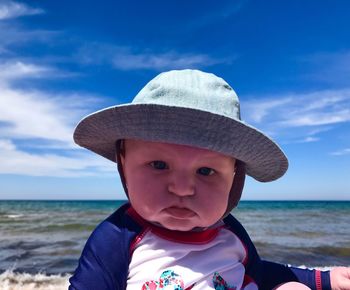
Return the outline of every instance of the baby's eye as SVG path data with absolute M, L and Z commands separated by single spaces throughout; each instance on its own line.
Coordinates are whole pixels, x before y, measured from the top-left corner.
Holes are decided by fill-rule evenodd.
M 207 167 L 202 167 L 198 169 L 197 172 L 198 174 L 202 175 L 207 176 L 211 175 L 215 173 L 214 169 Z
M 158 170 L 161 170 L 168 169 L 168 166 L 166 162 L 157 160 L 155 161 L 150 162 L 150 165 L 154 168 Z

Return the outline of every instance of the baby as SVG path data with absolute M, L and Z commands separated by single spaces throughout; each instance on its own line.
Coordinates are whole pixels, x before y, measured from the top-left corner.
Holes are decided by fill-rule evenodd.
M 240 108 L 237 96 L 231 87 L 222 79 L 210 74 L 195 70 L 164 72 L 152 80 L 140 91 L 131 104 L 108 108 L 88 116 L 81 121 L 74 132 L 75 143 L 117 163 L 122 183 L 129 202 L 120 208 L 98 226 L 87 241 L 77 268 L 70 280 L 70 289 L 246 289 L 350 289 L 350 269 L 343 267 L 334 268 L 331 272 L 296 268 L 261 260 L 252 242 L 243 227 L 230 213 L 240 200 L 246 174 L 262 182 L 272 181 L 282 176 L 288 168 L 288 161 L 281 149 L 267 136 L 240 120 Z

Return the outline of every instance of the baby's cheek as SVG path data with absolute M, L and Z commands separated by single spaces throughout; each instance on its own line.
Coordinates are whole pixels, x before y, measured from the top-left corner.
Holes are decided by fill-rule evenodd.
M 209 196 L 203 200 L 201 208 L 202 218 L 208 221 L 208 223 L 214 223 L 216 222 L 222 217 L 226 210 L 227 206 L 227 198 L 222 196 L 214 195 L 210 195 L 212 196 Z
M 129 180 L 128 185 L 128 189 L 133 191 L 138 195 L 145 195 L 153 192 L 156 190 L 157 184 L 156 182 L 153 182 L 153 180 L 141 175 L 133 178 Z
M 159 207 L 163 205 L 167 196 L 168 196 L 160 184 L 154 183 L 150 183 L 145 180 L 144 182 L 140 183 L 136 186 L 132 186 L 133 192 L 128 195 L 133 195 L 133 201 L 138 204 L 144 209 L 142 211 L 153 212 Z
M 225 186 L 215 186 L 217 187 L 207 188 L 205 196 L 205 201 L 208 207 L 211 208 L 216 208 L 217 210 L 221 209 L 226 210 L 226 209 L 228 202 L 230 188 L 228 188 Z

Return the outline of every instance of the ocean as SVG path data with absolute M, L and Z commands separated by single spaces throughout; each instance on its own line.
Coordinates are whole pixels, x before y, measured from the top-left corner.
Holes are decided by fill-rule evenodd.
M 34 289 L 56 290 L 67 289 L 69 277 L 76 267 L 81 252 L 88 237 L 96 225 L 126 201 L 0 201 L 0 289 L 13 290 L 21 289 L 25 290 Z M 263 259 L 299 266 L 326 269 L 339 265 L 350 266 L 350 201 L 242 201 L 232 213 L 244 226 L 250 235 Z

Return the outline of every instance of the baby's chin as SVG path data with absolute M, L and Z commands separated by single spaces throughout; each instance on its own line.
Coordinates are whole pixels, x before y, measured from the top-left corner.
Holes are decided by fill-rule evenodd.
M 188 226 L 181 226 L 167 225 L 163 225 L 162 223 L 162 227 L 163 227 L 169 230 L 176 231 L 191 231 L 196 228 L 198 227 Z
M 188 217 L 183 217 L 175 216 L 166 212 L 161 211 L 156 214 L 153 211 L 153 214 L 147 214 L 141 215 L 144 219 L 153 224 L 172 231 L 190 231 L 194 230 L 197 231 L 204 230 L 213 225 L 218 221 L 211 219 L 203 219 L 199 214 L 188 215 Z
M 203 229 L 203 230 L 209 227 L 212 224 L 208 225 L 203 223 L 203 224 L 193 222 L 184 220 L 175 220 L 177 221 L 171 220 L 164 220 L 160 222 L 157 222 L 163 227 L 169 230 L 176 231 L 189 231 Z

